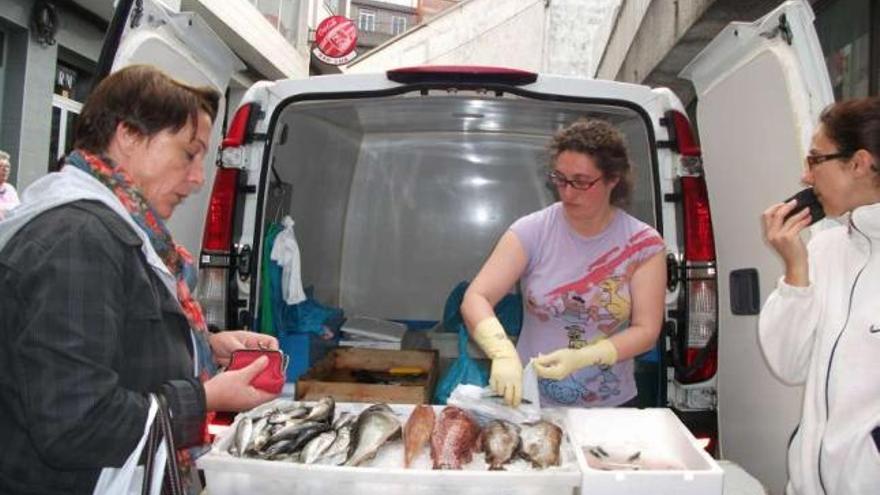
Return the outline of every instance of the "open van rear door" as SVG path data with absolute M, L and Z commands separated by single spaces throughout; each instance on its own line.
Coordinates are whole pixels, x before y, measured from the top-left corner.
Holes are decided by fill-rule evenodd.
M 224 95 L 233 72 L 245 68 L 240 60 L 200 17 L 194 13 L 173 11 L 158 0 L 119 0 L 98 62 L 100 78 L 107 74 L 100 72 L 114 71 L 132 64 L 148 64 L 156 66 L 175 78 L 190 84 L 212 86 Z M 225 99 L 220 101 L 220 109 L 212 131 L 212 140 L 205 161 L 205 187 L 177 207 L 168 225 L 177 241 L 193 253 L 199 253 L 208 200 L 216 169 L 213 165 L 222 130 L 226 104 Z
M 764 209 L 801 189 L 799 179 L 815 122 L 821 110 L 834 99 L 822 53 L 813 25 L 814 15 L 807 1 L 788 1 L 755 23 L 731 23 L 682 72 L 681 76 L 692 81 L 698 95 L 697 120 L 703 153 L 705 175 L 713 217 L 718 273 L 719 369 L 717 376 L 719 431 L 721 455 L 743 466 L 765 484 L 771 493 L 783 493 L 787 477 L 786 460 L 788 440 L 800 417 L 802 388 L 785 386 L 772 375 L 757 344 L 757 310 L 773 289 L 783 269 L 780 261 L 762 239 L 760 215 Z

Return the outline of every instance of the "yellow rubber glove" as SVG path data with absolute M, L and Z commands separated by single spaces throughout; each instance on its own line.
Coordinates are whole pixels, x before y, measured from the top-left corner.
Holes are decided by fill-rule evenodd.
M 609 340 L 603 339 L 596 343 L 577 349 L 561 349 L 546 355 L 540 355 L 532 360 L 538 377 L 558 380 L 563 379 L 579 369 L 589 366 L 604 365 L 610 366 L 617 362 L 617 350 Z
M 522 380 L 523 368 L 518 353 L 507 336 L 502 325 L 496 317 L 489 317 L 479 322 L 474 329 L 473 336 L 476 342 L 492 361 L 490 381 L 490 386 L 495 393 L 503 396 L 506 403 L 515 407 L 519 405 L 522 397 Z

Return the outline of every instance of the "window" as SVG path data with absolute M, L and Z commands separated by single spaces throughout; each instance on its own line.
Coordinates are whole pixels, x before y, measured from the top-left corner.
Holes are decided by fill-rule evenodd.
M 340 0 L 325 0 L 324 3 L 327 8 L 335 15 L 341 15 L 340 6 Z
M 404 32 L 407 27 L 407 21 L 406 17 L 398 16 L 392 16 L 392 34 L 397 35 Z
M 368 31 L 375 31 L 376 13 L 370 10 L 365 10 L 361 9 L 358 14 L 358 29 L 365 32 Z
M 871 36 L 879 36 L 871 33 L 872 3 L 876 4 L 875 10 L 880 8 L 880 0 L 839 0 L 822 4 L 822 8 L 817 10 L 816 26 L 829 74 L 835 98 L 840 99 L 866 96 L 870 94 L 871 82 Z M 879 69 L 874 67 L 875 74 Z M 872 84 L 877 85 L 876 79 Z
M 297 38 L 299 30 L 301 0 L 251 0 L 257 9 L 266 19 L 291 45 L 296 46 L 298 42 Z

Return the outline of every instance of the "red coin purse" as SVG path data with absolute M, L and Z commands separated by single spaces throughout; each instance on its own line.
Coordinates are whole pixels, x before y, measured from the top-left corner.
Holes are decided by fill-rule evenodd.
M 269 361 L 265 368 L 250 382 L 255 387 L 275 394 L 280 393 L 285 382 L 288 358 L 283 352 L 275 350 L 245 349 L 233 351 L 227 370 L 234 370 L 246 367 L 261 356 L 267 356 Z

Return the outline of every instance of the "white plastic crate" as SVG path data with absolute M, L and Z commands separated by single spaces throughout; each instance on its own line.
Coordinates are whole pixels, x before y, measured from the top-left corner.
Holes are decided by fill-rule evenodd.
M 567 427 L 583 477 L 581 495 L 722 495 L 724 471 L 701 447 L 691 433 L 669 409 L 600 408 L 596 409 L 570 409 L 566 411 Z M 667 461 L 680 469 L 602 470 L 589 467 L 584 447 L 601 445 L 606 450 L 639 452 L 645 458 Z
M 240 495 L 257 493 L 267 495 L 326 495 L 330 494 L 405 495 L 494 494 L 525 495 L 575 494 L 581 482 L 581 474 L 574 450 L 565 438 L 561 447 L 562 465 L 541 470 L 532 469 L 524 460 L 518 460 L 506 467 L 507 471 L 487 471 L 482 453 L 474 453 L 474 460 L 461 471 L 432 470 L 428 448 L 417 458 L 409 470 L 402 467 L 403 445 L 400 441 L 384 446 L 369 467 L 350 467 L 315 465 L 241 458 L 228 454 L 227 450 L 234 434 L 234 425 L 218 436 L 210 452 L 197 460 L 197 466 L 205 472 L 207 495 Z M 358 412 L 371 405 L 358 403 L 337 403 L 336 414 L 342 411 Z M 412 409 L 413 405 L 390 405 L 404 423 Z M 444 406 L 434 406 L 438 413 Z M 557 418 L 561 427 L 565 419 Z

